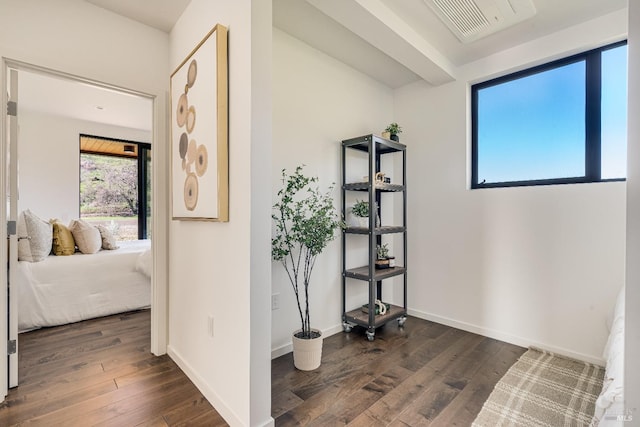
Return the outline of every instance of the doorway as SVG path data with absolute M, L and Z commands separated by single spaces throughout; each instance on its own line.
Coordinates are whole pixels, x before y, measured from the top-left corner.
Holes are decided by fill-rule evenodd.
M 78 177 L 79 171 L 78 130 L 106 132 L 115 137 L 133 134 L 138 141 L 142 136 L 151 146 L 158 137 L 164 100 L 151 95 L 3 58 L 3 103 L 8 102 L 9 78 L 12 69 L 18 74 L 20 100 L 18 118 L 19 140 L 35 138 L 43 145 L 31 144 L 31 149 L 9 158 L 10 119 L 2 121 L 2 176 L 0 180 L 0 190 L 7 200 L 11 183 L 19 176 L 20 188 L 20 197 L 17 203 L 18 209 L 42 210 L 42 218 L 58 218 L 64 222 L 79 217 L 79 205 Z M 155 274 L 158 254 L 158 243 L 152 240 L 151 308 L 152 313 L 151 330 L 151 350 L 153 354 L 160 355 L 166 353 L 166 308 L 156 301 L 166 301 L 166 274 Z M 54 191 L 43 191 L 44 185 L 53 180 L 51 173 L 43 172 L 42 163 L 54 164 L 52 151 L 56 152 L 55 158 L 59 163 L 76 158 L 75 167 L 63 167 L 58 163 L 56 179 L 67 180 L 72 176 L 76 185 L 71 186 L 61 185 Z M 0 333 L 0 364 L 8 364 L 7 352 L 3 349 L 10 331 L 2 327 Z M 151 177 L 154 198 L 149 209 L 154 217 L 157 210 L 156 193 L 161 194 L 156 184 L 158 176 L 155 171 Z M 69 132 L 76 132 L 75 137 L 67 142 L 74 147 L 75 157 L 69 156 L 70 152 L 61 146 L 56 146 L 56 141 L 65 141 L 65 148 Z M 21 162 L 20 170 L 12 180 L 9 176 L 10 166 L 20 157 L 30 160 Z M 0 302 L 0 310 L 7 316 L 10 298 L 4 292 Z M 5 397 L 8 379 L 0 374 L 0 402 Z M 0 262 L 8 262 L 8 253 L 5 246 L 0 252 Z M 157 229 L 161 231 L 160 221 L 153 220 L 151 234 Z M 7 221 L 9 211 L 1 210 L 0 220 Z M 7 271 L 2 271 L 2 283 L 7 284 Z M 8 238 L 12 231 L 3 226 L 2 231 Z M 39 182 L 39 191 L 28 190 Z M 75 105 L 66 101 L 76 99 Z M 159 162 L 154 156 L 152 164 Z M 68 188 L 75 188 L 75 193 Z

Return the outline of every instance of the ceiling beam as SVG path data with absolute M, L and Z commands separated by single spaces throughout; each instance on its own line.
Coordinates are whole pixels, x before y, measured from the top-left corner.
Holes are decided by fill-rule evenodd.
M 397 61 L 429 83 L 435 86 L 455 80 L 455 66 L 443 55 L 409 26 L 380 0 L 305 0 L 309 3 L 372 45 Z

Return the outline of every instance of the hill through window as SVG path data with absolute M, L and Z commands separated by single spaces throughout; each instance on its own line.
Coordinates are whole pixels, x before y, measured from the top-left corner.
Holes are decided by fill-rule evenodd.
M 151 189 L 150 180 L 151 148 L 150 144 L 81 135 L 80 140 L 80 218 L 95 225 L 100 224 L 104 225 L 112 231 L 118 240 L 133 240 L 149 238 L 150 223 Z

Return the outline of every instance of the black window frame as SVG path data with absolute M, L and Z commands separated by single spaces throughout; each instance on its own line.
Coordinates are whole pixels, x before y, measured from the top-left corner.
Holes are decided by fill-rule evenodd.
M 626 45 L 628 41 L 624 40 L 581 53 L 490 80 L 472 85 L 471 90 L 472 137 L 471 152 L 471 189 L 567 184 L 626 181 L 626 178 L 615 178 L 601 179 L 601 83 L 601 56 L 604 51 Z M 555 69 L 581 61 L 585 61 L 585 175 L 580 177 L 557 178 L 496 182 L 487 183 L 478 181 L 478 91 L 495 86 Z
M 147 218 L 149 213 L 150 206 L 148 206 L 147 196 L 148 188 L 147 183 L 150 182 L 150 171 L 148 166 L 147 159 L 151 151 L 151 144 L 147 143 L 108 137 L 86 134 L 79 134 L 79 142 L 83 137 L 95 139 L 101 139 L 107 141 L 119 143 L 126 145 L 135 145 L 138 147 L 136 161 L 137 161 L 138 175 L 137 173 L 138 187 L 138 240 L 147 239 L 149 234 Z M 119 156 L 116 154 L 96 153 L 80 150 L 80 154 L 92 154 L 117 157 L 128 157 L 126 156 Z

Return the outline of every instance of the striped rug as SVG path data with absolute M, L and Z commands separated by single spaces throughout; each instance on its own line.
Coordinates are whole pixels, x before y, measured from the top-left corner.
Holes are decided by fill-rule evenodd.
M 476 427 L 521 426 L 559 427 L 564 426 L 589 426 L 595 410 L 595 402 L 602 388 L 604 368 L 536 349 L 530 348 L 507 372 L 497 384 L 472 425 Z

